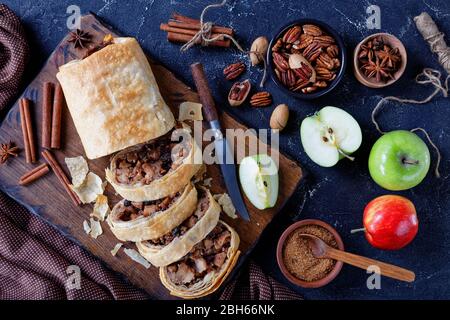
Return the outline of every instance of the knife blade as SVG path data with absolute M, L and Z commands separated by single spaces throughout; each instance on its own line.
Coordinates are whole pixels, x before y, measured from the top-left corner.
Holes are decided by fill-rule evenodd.
M 221 170 L 229 196 L 239 215 L 246 221 L 250 221 L 250 216 L 244 203 L 237 179 L 236 168 L 232 151 L 227 139 L 223 136 L 216 108 L 204 71 L 202 63 L 195 63 L 191 65 L 191 70 L 193 77 L 203 108 L 205 118 L 209 123 L 211 129 L 214 130 L 214 140 L 215 152 L 217 160 L 220 165 Z

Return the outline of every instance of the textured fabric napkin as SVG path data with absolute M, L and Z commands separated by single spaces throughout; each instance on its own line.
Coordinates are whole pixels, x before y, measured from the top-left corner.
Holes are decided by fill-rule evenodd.
M 0 299 L 151 299 L 147 294 L 128 283 L 121 276 L 105 267 L 99 260 L 60 233 L 41 219 L 31 213 L 0 191 Z M 6 108 L 9 101 L 17 95 L 28 52 L 28 48 L 23 29 L 17 16 L 5 5 L 0 5 L 0 111 Z M 239 278 L 230 283 L 223 291 L 220 299 L 299 299 L 297 295 L 264 274 L 257 265 L 250 263 Z M 68 266 L 78 266 L 82 274 L 79 289 L 68 286 L 68 278 L 72 272 L 68 270 Z
M 19 19 L 5 4 L 0 4 L 0 108 L 8 104 L 17 93 L 28 56 L 29 50 L 24 31 Z

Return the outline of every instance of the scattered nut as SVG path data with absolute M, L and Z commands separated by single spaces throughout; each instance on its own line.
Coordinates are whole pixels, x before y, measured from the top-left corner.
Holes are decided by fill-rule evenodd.
M 268 48 L 269 42 L 268 44 L 268 39 L 264 36 L 260 36 L 254 40 L 251 46 L 250 61 L 251 59 L 252 66 L 255 66 L 262 62 L 262 58 L 266 55 Z
M 251 97 L 250 104 L 254 107 L 265 107 L 270 105 L 271 103 L 272 105 L 272 98 L 270 93 L 265 91 L 261 92 L 259 92 L 255 94 Z
M 242 62 L 237 62 L 228 66 L 223 70 L 223 74 L 224 74 L 227 80 L 231 80 L 235 79 L 244 72 L 246 68 L 244 63 Z
M 273 130 L 277 130 L 281 131 L 285 128 L 289 118 L 289 109 L 287 105 L 285 104 L 279 104 L 274 110 L 271 116 L 270 121 L 270 126 Z
M 251 89 L 251 83 L 248 79 L 242 82 L 238 82 L 234 83 L 230 90 L 228 97 L 228 99 L 230 106 L 240 106 L 246 100 Z

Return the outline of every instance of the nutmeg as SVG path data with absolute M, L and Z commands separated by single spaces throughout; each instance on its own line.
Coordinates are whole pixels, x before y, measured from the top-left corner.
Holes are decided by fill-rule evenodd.
M 262 58 L 266 55 L 268 48 L 269 43 L 267 38 L 264 36 L 260 36 L 254 40 L 251 46 L 250 52 L 250 58 L 252 65 L 253 66 L 257 65 L 262 62 Z M 256 52 L 257 54 L 253 53 Z
M 289 117 L 289 109 L 287 105 L 285 104 L 279 104 L 274 110 L 271 116 L 270 121 L 270 126 L 273 130 L 277 130 L 281 131 L 282 130 L 286 127 Z

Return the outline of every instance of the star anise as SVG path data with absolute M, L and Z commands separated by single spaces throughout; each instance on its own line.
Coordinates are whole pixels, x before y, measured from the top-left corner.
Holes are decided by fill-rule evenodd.
M 366 44 L 361 45 L 361 49 L 358 55 L 359 60 L 372 61 L 374 56 L 375 56 L 375 52 L 373 48 L 373 44 L 372 41 L 370 41 Z
M 362 45 L 361 46 L 360 51 L 358 55 L 359 60 L 364 60 L 365 62 L 370 61 L 375 61 L 375 56 L 377 51 L 382 49 L 384 45 L 383 39 L 380 37 L 376 37 L 371 40 L 367 41 L 368 42 Z
M 362 66 L 362 68 L 364 72 L 366 77 L 370 78 L 375 77 L 376 81 L 379 82 L 383 79 L 384 80 L 390 79 L 394 79 L 391 72 L 392 70 L 387 66 L 386 65 L 386 60 L 381 61 L 377 56 L 375 62 L 369 60 L 367 63 Z
M 13 142 L 8 142 L 10 143 L 2 143 L 0 147 L 0 164 L 5 164 L 8 159 L 11 156 L 17 157 L 20 151 L 18 147 L 17 148 Z
M 79 29 L 75 29 L 77 30 L 70 32 L 70 37 L 68 41 L 68 42 L 73 43 L 74 48 L 78 49 L 81 48 L 86 48 L 86 45 L 91 42 L 92 37 L 89 33 Z
M 397 48 L 392 49 L 392 48 L 386 45 L 384 45 L 383 50 L 378 51 L 377 50 L 376 55 L 380 60 L 385 61 L 386 59 L 386 65 L 390 68 L 395 68 L 400 61 L 401 57 L 399 53 L 399 49 Z

